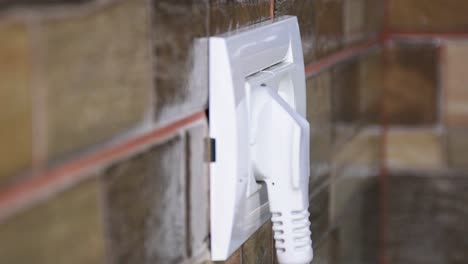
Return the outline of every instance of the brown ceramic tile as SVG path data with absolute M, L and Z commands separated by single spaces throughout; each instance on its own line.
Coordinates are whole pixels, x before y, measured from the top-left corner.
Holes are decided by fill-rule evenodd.
M 242 249 L 242 264 L 255 264 L 272 263 L 273 251 L 272 228 L 271 222 L 270 221 L 265 224 L 258 230 L 243 244 Z
M 125 1 L 99 10 L 89 15 L 64 19 L 48 20 L 43 23 L 40 37 L 43 41 L 39 46 L 45 47 L 42 73 L 47 91 L 47 110 L 49 153 L 53 158 L 97 143 L 109 138 L 139 123 L 150 110 L 150 95 L 152 86 L 149 35 L 149 25 L 146 0 L 136 1 Z
M 377 131 L 366 129 L 362 129 L 342 145 L 337 148 L 332 157 L 332 166 L 335 174 L 344 175 L 350 172 L 352 174 L 367 175 L 377 168 L 379 156 L 379 140 L 380 135 Z
M 349 45 L 358 42 L 360 42 L 374 38 L 382 31 L 382 24 L 384 1 L 368 0 L 349 0 L 344 2 L 344 41 L 346 45 Z
M 381 220 L 380 216 L 381 208 L 379 204 L 381 192 L 377 180 L 378 174 L 377 177 L 373 177 L 373 181 L 369 187 L 362 192 L 362 206 L 363 210 L 361 212 L 362 225 L 364 230 L 361 234 L 361 248 L 363 249 L 360 253 L 360 257 L 361 261 L 356 262 L 356 264 L 369 264 L 378 263 L 379 253 L 378 246 L 381 233 L 380 227 L 381 225 Z M 352 235 L 349 239 L 350 243 L 354 243 Z M 343 263 L 349 263 L 348 261 Z
M 380 209 L 378 205 L 379 197 L 379 191 L 376 177 L 369 177 L 360 184 L 367 183 L 359 189 L 356 189 L 354 195 L 348 197 L 342 211 L 341 215 L 335 220 L 336 230 L 333 234 L 335 241 L 333 254 L 336 259 L 336 264 L 371 264 L 378 263 L 378 259 L 379 213 Z
M 385 50 L 385 70 L 384 83 L 385 109 L 387 113 L 388 119 L 392 124 L 412 125 L 435 124 L 437 117 L 437 84 L 438 80 L 437 57 L 437 47 L 431 44 L 420 44 L 396 43 Z
M 210 35 L 214 35 L 230 31 L 249 25 L 270 19 L 270 0 L 257 0 L 237 1 L 215 0 L 210 0 Z
M 389 168 L 402 169 L 439 169 L 445 167 L 444 155 L 442 150 L 441 139 L 433 130 L 418 130 L 414 131 L 408 130 L 390 130 L 387 135 L 387 144 L 386 163 Z
M 284 15 L 290 15 L 297 16 L 301 35 L 303 52 L 304 56 L 304 61 L 306 65 L 314 60 L 315 55 L 314 52 L 315 44 L 314 27 L 315 23 L 314 2 L 313 0 L 275 0 L 275 18 Z
M 381 102 L 383 75 L 381 51 L 376 51 L 362 57 L 359 62 L 359 112 L 360 120 L 367 124 L 369 123 L 374 124 L 378 124 L 380 121 Z
M 359 61 L 353 59 L 353 61 L 340 64 L 333 69 L 332 74 L 333 95 L 332 106 L 333 118 L 335 122 L 344 122 L 349 123 L 357 121 L 359 118 L 359 108 L 360 88 Z
M 466 74 L 466 64 L 468 60 L 468 43 L 464 41 L 451 41 L 445 44 L 444 53 L 444 68 L 442 78 L 442 83 L 444 98 L 444 113 L 445 123 L 450 127 L 468 127 L 468 91 L 467 87 L 468 79 L 468 74 Z
M 354 213 L 348 216 L 348 221 L 344 221 L 335 229 L 333 233 L 335 241 L 334 242 L 335 263 L 340 264 L 364 264 L 360 255 L 363 250 L 363 246 L 361 242 L 361 235 L 363 231 L 362 223 L 360 223 L 361 214 L 361 210 L 362 205 L 360 200 L 355 199 L 353 205 Z M 377 261 L 372 263 L 378 263 Z
M 208 47 L 205 41 L 200 40 L 208 35 L 208 22 L 209 8 L 207 0 L 199 1 L 193 1 L 185 0 L 181 1 L 163 0 L 153 1 L 153 24 L 155 67 L 155 117 L 157 122 L 161 124 L 170 122 L 197 111 L 204 110 L 207 104 L 208 92 L 207 72 L 208 60 Z
M 335 122 L 352 124 L 363 123 L 376 123 L 379 119 L 379 111 L 380 97 L 382 89 L 382 66 L 381 55 L 379 51 L 375 51 L 364 55 L 357 59 L 349 62 L 340 64 L 333 69 L 333 98 L 332 105 L 334 118 Z
M 379 87 L 381 81 L 378 54 L 371 52 L 353 60 L 339 64 L 332 69 L 332 113 L 334 122 L 333 125 L 333 145 L 335 149 L 339 149 L 356 135 L 366 124 L 378 121 L 378 111 L 376 110 L 381 89 Z
M 368 39 L 379 32 L 382 24 L 381 20 L 383 11 L 382 5 L 379 1 L 371 0 L 351 0 L 347 1 L 339 0 L 319 0 L 315 1 L 311 0 L 275 0 L 275 16 L 288 15 L 298 16 L 303 44 L 304 59 L 306 65 L 330 55 L 347 45 Z
M 324 177 L 329 171 L 329 162 L 331 150 L 331 79 L 331 75 L 328 71 L 307 80 L 307 119 L 310 125 L 310 155 L 311 177 L 311 184 L 315 184 L 322 181 Z
M 390 26 L 396 29 L 405 30 L 428 31 L 465 31 L 468 25 L 468 2 L 463 0 L 433 0 L 429 1 L 425 0 L 393 0 L 389 2 L 389 18 Z
M 339 149 L 356 135 L 365 125 L 378 123 L 380 116 L 380 103 L 382 91 L 382 64 L 379 51 L 373 51 L 354 60 L 340 64 L 332 69 L 332 101 L 333 129 L 333 145 L 335 149 Z
M 366 0 L 349 0 L 344 2 L 344 30 L 343 28 L 344 36 L 344 42 L 348 45 L 357 41 L 363 39 L 365 33 L 366 7 Z
M 448 162 L 450 167 L 457 168 L 468 168 L 468 129 L 450 129 L 447 133 L 448 141 L 447 139 L 448 151 Z
M 359 61 L 355 60 L 343 63 L 338 65 L 332 69 L 332 112 L 333 126 L 332 131 L 333 135 L 332 144 L 334 149 L 338 149 L 352 139 L 361 127 L 360 120 L 360 76 Z
M 184 151 L 184 142 L 181 137 L 177 136 L 146 152 L 136 156 L 115 166 L 108 170 L 103 178 L 105 203 L 107 212 L 106 220 L 108 228 L 110 254 L 113 259 L 113 263 L 180 263 L 187 256 L 186 243 L 186 214 L 184 170 L 185 166 Z
M 364 190 L 368 188 L 373 182 L 373 176 L 365 176 L 349 174 L 347 175 L 335 175 L 334 179 L 331 185 L 331 214 L 331 221 L 337 221 L 341 217 L 349 213 L 347 208 L 349 207 L 351 202 L 355 200 L 359 201 L 360 198 L 358 198 Z
M 345 0 L 319 0 L 313 2 L 314 16 L 314 29 L 316 45 L 315 49 L 316 59 L 320 59 L 325 57 L 340 49 L 343 45 L 344 29 L 344 4 Z
M 208 129 L 207 124 L 204 122 L 188 130 L 186 137 L 187 139 L 186 158 L 189 167 L 186 174 L 187 194 L 187 205 L 190 222 L 188 228 L 190 247 L 190 255 L 196 256 L 203 252 L 208 247 L 207 243 L 209 234 L 209 185 L 208 164 L 205 159 L 205 153 L 206 151 L 204 141 L 207 136 Z
M 0 30 L 0 104 L 2 105 L 0 113 L 0 154 L 0 185 L 9 179 L 15 173 L 30 166 L 31 158 L 32 131 L 30 77 L 30 67 L 28 43 L 25 26 L 19 23 L 3 24 Z
M 0 263 L 23 263 L 54 264 L 69 263 L 78 264 L 82 263 L 99 264 L 104 263 L 104 241 L 98 202 L 98 185 L 96 180 L 90 180 L 55 196 L 50 199 L 11 218 L 0 224 Z
M 367 37 L 375 36 L 380 33 L 383 29 L 384 8 L 385 2 L 383 1 L 369 0 L 365 0 L 365 7 L 364 30 L 368 35 Z
M 319 190 L 312 191 L 309 203 L 309 209 L 310 215 L 309 219 L 311 223 L 312 239 L 313 243 L 319 244 L 324 238 L 328 231 L 329 225 L 329 217 L 330 189 L 328 184 Z
M 466 249 L 468 245 L 468 224 L 466 220 L 468 216 L 467 206 L 468 202 L 468 179 L 464 177 L 452 177 L 445 175 L 426 177 L 422 174 L 398 175 L 390 177 L 388 222 L 388 247 L 389 263 L 406 263 L 425 264 L 448 263 L 464 263 L 468 258 L 468 253 Z
M 312 263 L 313 264 L 332 264 L 330 258 L 330 242 L 327 238 L 327 240 L 321 243 L 320 246 L 314 248 L 314 257 Z

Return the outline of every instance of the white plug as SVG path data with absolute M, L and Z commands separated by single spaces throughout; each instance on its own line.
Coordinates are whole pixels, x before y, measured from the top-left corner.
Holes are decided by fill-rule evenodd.
M 209 108 L 210 136 L 212 140 L 213 159 L 210 165 L 210 203 L 211 255 L 213 261 L 224 261 L 243 245 L 274 213 L 272 218 L 274 227 L 277 252 L 280 263 L 293 263 L 304 264 L 312 261 L 312 251 L 308 218 L 309 144 L 309 127 L 304 117 L 306 113 L 306 94 L 305 75 L 301 40 L 297 17 L 284 16 L 220 35 L 209 37 Z M 255 181 L 264 181 L 265 185 L 258 185 Z M 206 47 L 200 47 L 202 51 L 206 51 Z M 199 77 L 207 76 L 200 73 Z
M 251 140 L 250 145 L 252 163 L 256 180 L 265 182 L 267 187 L 270 209 L 272 217 L 275 245 L 279 264 L 304 264 L 312 262 L 313 254 L 308 207 L 309 203 L 308 197 L 309 175 L 309 123 L 291 107 L 288 103 L 269 87 L 263 86 L 251 87 L 250 98 L 251 115 L 250 120 L 251 126 L 250 136 Z

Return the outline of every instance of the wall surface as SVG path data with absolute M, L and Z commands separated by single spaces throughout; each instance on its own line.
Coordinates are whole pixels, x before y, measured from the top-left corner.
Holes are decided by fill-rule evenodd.
M 362 194 L 376 186 L 380 154 L 380 102 L 382 93 L 384 58 L 388 57 L 397 81 L 413 80 L 415 88 L 428 95 L 415 107 L 411 96 L 393 108 L 392 120 L 432 125 L 441 118 L 439 114 L 426 112 L 437 104 L 436 80 L 425 78 L 436 70 L 437 53 L 443 50 L 448 68 L 464 63 L 459 54 L 465 54 L 463 42 L 444 42 L 444 50 L 431 42 L 395 46 L 383 50 L 380 44 L 384 13 L 384 1 L 368 0 L 202 0 L 198 1 L 146 0 L 52 0 L 22 1 L 0 0 L 0 198 L 0 263 L 209 263 L 209 180 L 206 143 L 208 123 L 206 116 L 208 93 L 207 75 L 208 47 L 193 50 L 194 40 L 284 15 L 298 16 L 302 37 L 307 79 L 307 118 L 311 124 L 311 165 L 310 206 L 316 264 L 331 263 L 375 263 L 377 254 L 368 254 L 364 249 L 377 244 L 376 211 L 367 212 Z M 270 223 L 266 223 L 226 263 L 275 263 L 275 254 Z M 444 108 L 444 119 L 457 129 L 450 130 L 447 141 L 451 159 L 440 164 L 466 165 L 457 155 L 467 143 L 463 136 L 464 114 L 463 107 Z M 466 95 L 457 88 L 464 72 L 450 70 L 446 86 L 451 95 L 447 100 L 460 101 Z M 411 19 L 394 17 L 394 27 L 411 24 Z M 399 120 L 400 107 L 409 108 L 415 113 Z M 438 142 L 440 135 L 430 131 L 426 139 Z M 418 68 L 413 71 L 400 71 L 401 67 Z M 361 233 L 363 220 L 369 231 Z M 399 98 L 406 90 L 394 91 Z
M 380 181 L 381 215 L 385 216 L 381 230 L 382 243 L 380 252 L 385 263 L 399 264 L 432 263 L 466 263 L 468 259 L 466 252 L 468 230 L 466 226 L 466 207 L 468 155 L 468 83 L 466 66 L 468 51 L 468 2 L 461 0 L 442 1 L 438 0 L 388 0 L 387 5 L 387 19 L 385 32 L 384 65 L 384 98 L 385 102 L 383 139 L 384 145 L 385 168 Z

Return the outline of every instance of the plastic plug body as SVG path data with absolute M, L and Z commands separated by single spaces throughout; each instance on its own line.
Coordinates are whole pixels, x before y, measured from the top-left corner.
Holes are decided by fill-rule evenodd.
M 259 86 L 251 89 L 251 116 L 250 120 L 252 129 L 250 133 L 252 138 L 250 145 L 254 174 L 257 181 L 262 181 L 266 183 L 270 208 L 272 217 L 275 245 L 279 263 L 284 264 L 303 264 L 312 262 L 313 254 L 308 207 L 309 207 L 308 191 L 309 181 L 309 123 L 300 115 L 282 98 L 273 90 L 265 86 Z

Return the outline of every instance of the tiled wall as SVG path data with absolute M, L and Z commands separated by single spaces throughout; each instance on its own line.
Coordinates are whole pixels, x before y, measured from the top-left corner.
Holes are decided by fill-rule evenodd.
M 386 31 L 387 39 L 384 52 L 385 75 L 384 80 L 385 108 L 386 120 L 389 125 L 388 134 L 388 167 L 398 169 L 416 168 L 425 169 L 463 169 L 468 167 L 468 146 L 464 134 L 468 132 L 467 83 L 465 62 L 468 55 L 468 18 L 465 14 L 468 10 L 467 2 L 458 0 L 444 1 L 433 0 L 425 1 L 412 0 L 408 1 L 392 0 L 388 2 L 388 27 Z
M 384 64 L 384 111 L 383 154 L 386 158 L 380 186 L 381 201 L 380 208 L 384 225 L 381 226 L 382 240 L 380 251 L 387 263 L 397 264 L 432 263 L 465 263 L 468 259 L 466 252 L 467 239 L 466 216 L 466 185 L 468 162 L 468 96 L 467 62 L 468 50 L 468 2 L 461 0 L 389 0 L 385 33 Z
M 413 115 L 401 119 L 406 124 L 414 120 L 426 124 L 440 120 L 440 114 L 424 112 L 439 104 L 435 84 L 440 82 L 425 77 L 434 71 L 441 49 L 430 42 L 413 50 L 413 45 L 394 45 L 393 49 L 382 49 L 379 41 L 384 22 L 383 0 L 260 0 L 238 1 L 206 0 L 196 1 L 148 0 L 63 0 L 17 1 L 0 0 L 0 179 L 0 263 L 209 263 L 209 206 L 207 150 L 205 144 L 208 123 L 205 114 L 208 96 L 207 73 L 208 47 L 193 48 L 196 39 L 224 32 L 283 15 L 296 15 L 299 20 L 306 66 L 308 102 L 307 118 L 311 124 L 311 164 L 310 207 L 316 263 L 362 263 L 376 258 L 362 253 L 378 231 L 362 237 L 359 230 L 363 218 L 376 228 L 375 213 L 349 214 L 351 204 L 360 207 L 363 193 L 376 184 L 373 176 L 377 176 L 380 153 L 380 102 L 382 93 L 384 58 L 388 57 L 397 80 L 412 80 L 415 87 L 428 94 L 416 109 L 412 109 L 416 97 L 401 101 L 402 106 L 414 110 Z M 226 263 L 274 263 L 275 256 L 270 223 L 266 223 Z M 463 60 L 456 54 L 463 51 L 462 42 L 449 42 L 446 48 L 448 65 L 459 65 Z M 462 126 L 448 133 L 452 154 L 464 143 Z M 459 100 L 464 93 L 456 88 L 461 74 L 450 78 L 451 100 Z M 451 114 L 453 124 L 463 123 L 463 115 L 457 107 L 446 110 Z M 400 110 L 395 107 L 393 120 L 399 121 Z M 454 157 L 449 164 L 464 164 Z M 439 135 L 427 137 L 437 142 Z M 404 90 L 394 93 L 406 96 Z

